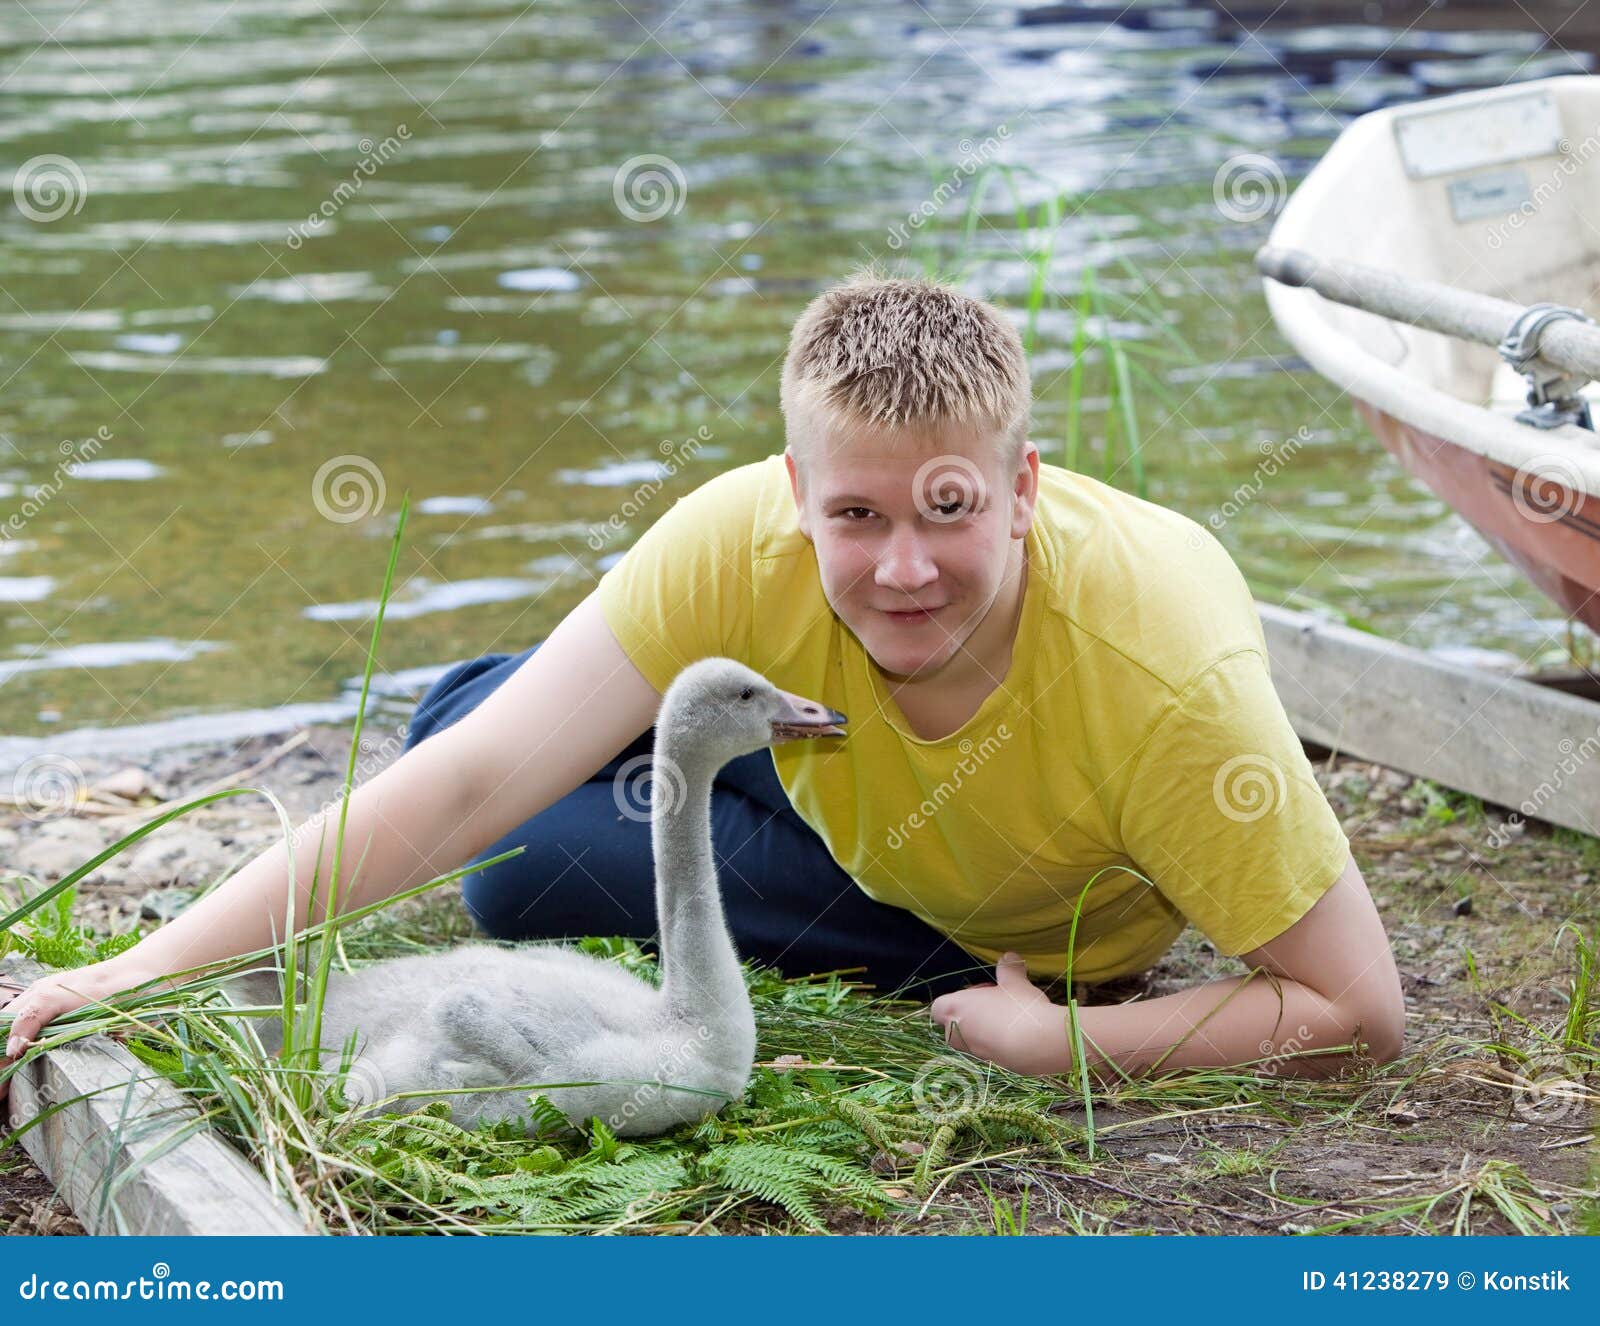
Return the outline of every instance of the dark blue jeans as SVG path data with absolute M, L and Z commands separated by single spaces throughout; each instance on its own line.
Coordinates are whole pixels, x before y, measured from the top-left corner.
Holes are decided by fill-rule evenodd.
M 880 993 L 925 999 L 993 977 L 985 965 L 907 910 L 879 903 L 862 892 L 790 804 L 765 749 L 725 764 L 714 780 L 711 811 L 713 846 L 727 920 L 741 958 L 754 959 L 791 977 L 854 967 L 845 977 L 872 983 Z M 568 795 L 518 826 L 471 861 L 485 860 L 520 845 L 522 854 L 461 878 L 464 904 L 481 931 L 508 941 L 622 934 L 652 943 L 657 929 L 651 840 L 647 794 L 619 796 L 617 778 L 629 761 L 642 776 L 653 748 L 653 726 Z M 410 720 L 406 750 L 470 712 L 538 648 L 516 654 L 494 653 L 453 665 L 424 695 Z

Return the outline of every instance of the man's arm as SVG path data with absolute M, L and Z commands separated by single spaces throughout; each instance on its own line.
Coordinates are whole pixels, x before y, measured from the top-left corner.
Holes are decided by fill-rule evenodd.
M 1314 1054 L 1357 1043 L 1360 1055 L 1384 1063 L 1398 1057 L 1404 1040 L 1404 1007 L 1399 978 L 1384 929 L 1353 856 L 1337 880 L 1303 917 L 1276 938 L 1241 956 L 1252 975 L 1218 980 L 1149 1001 L 1078 1008 L 1078 1020 L 1089 1068 L 1102 1079 L 1179 1067 L 1236 1066 L 1264 1059 L 1281 1076 L 1337 1076 L 1354 1064 L 1351 1053 Z M 1003 960 L 997 968 L 998 984 L 959 991 L 936 999 L 930 1010 L 951 1044 L 1024 1074 L 1060 1074 L 1074 1067 L 1066 1007 L 1054 1004 L 1028 980 L 1020 962 Z
M 566 795 L 650 726 L 661 698 L 625 655 L 602 615 L 593 592 L 558 624 L 541 647 L 471 712 L 418 744 L 349 795 L 336 913 L 343 914 L 457 868 L 520 823 Z M 287 845 L 281 840 L 161 928 L 112 959 L 39 979 L 6 1010 L 14 1019 L 0 1069 L 56 1017 L 159 976 L 206 966 L 283 941 L 289 886 Z M 340 804 L 336 802 L 295 829 L 295 923 L 298 928 L 326 918 Z M 309 899 L 314 869 L 319 881 L 314 913 Z

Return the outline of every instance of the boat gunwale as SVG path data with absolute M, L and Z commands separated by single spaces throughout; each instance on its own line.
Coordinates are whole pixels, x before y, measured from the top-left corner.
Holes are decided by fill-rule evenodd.
M 1399 421 L 1518 469 L 1548 463 L 1559 455 L 1590 496 L 1600 496 L 1600 436 L 1571 424 L 1542 430 L 1449 394 L 1426 379 L 1402 371 L 1367 351 L 1350 333 L 1337 327 L 1324 316 L 1326 310 L 1342 307 L 1309 289 L 1286 286 L 1263 277 L 1267 305 L 1280 332 L 1317 372 L 1342 390 Z M 1337 262 L 1316 240 L 1319 212 L 1348 169 L 1373 150 L 1387 150 L 1373 140 L 1389 131 L 1396 115 L 1420 105 L 1441 110 L 1580 81 L 1600 88 L 1600 75 L 1564 75 L 1378 109 L 1351 121 L 1294 192 L 1276 220 L 1267 242 L 1275 247 L 1300 249 Z M 1391 326 L 1409 325 L 1368 313 Z M 1418 335 L 1444 335 L 1412 327 Z

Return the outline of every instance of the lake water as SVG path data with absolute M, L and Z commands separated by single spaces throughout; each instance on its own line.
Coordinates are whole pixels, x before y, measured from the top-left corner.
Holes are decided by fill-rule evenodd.
M 0 224 L 0 528 L 0 732 L 25 737 L 286 704 L 348 713 L 403 491 L 413 503 L 379 661 L 398 708 L 444 663 L 539 640 L 669 502 L 719 470 L 782 449 L 777 373 L 790 324 L 814 291 L 866 259 L 919 262 L 955 237 L 983 161 L 1027 165 L 1026 201 L 1055 188 L 1075 194 L 1055 245 L 1035 359 L 1036 439 L 1057 463 L 1066 429 L 1071 304 L 1093 266 L 1117 332 L 1165 388 L 1139 398 L 1150 498 L 1214 523 L 1262 600 L 1332 607 L 1411 643 L 1560 657 L 1559 615 L 1364 433 L 1347 402 L 1287 355 L 1249 265 L 1272 220 L 1271 205 L 1218 208 L 1218 172 L 1245 152 L 1270 154 L 1292 186 L 1352 115 L 1390 101 L 1577 67 L 1534 34 L 1280 28 L 1240 42 L 1206 5 L 1116 4 L 1119 24 L 1066 5 L 1054 23 L 1019 23 L 1015 8 L 964 4 L 636 4 L 138 0 L 99 7 L 47 0 L 4 14 L 1 137 L 16 178 Z M 967 287 L 1014 309 L 1024 301 L 1034 235 L 996 229 L 981 239 Z M 1227 505 L 1273 453 L 1287 458 L 1248 501 Z M 994 180 L 983 213 L 1005 227 L 1013 206 Z M 1084 419 L 1091 444 L 1107 427 L 1101 397 Z

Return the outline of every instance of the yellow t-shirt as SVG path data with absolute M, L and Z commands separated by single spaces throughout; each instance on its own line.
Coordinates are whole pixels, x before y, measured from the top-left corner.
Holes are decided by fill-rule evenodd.
M 1343 871 L 1349 845 L 1274 691 L 1254 599 L 1225 548 L 1190 518 L 1060 467 L 1041 463 L 1038 501 L 1025 544 L 1029 570 L 1011 665 L 1001 684 L 957 732 L 931 742 L 915 736 L 862 645 L 826 603 L 813 546 L 800 531 L 784 460 L 779 454 L 726 472 L 676 501 L 599 582 L 603 616 L 634 665 L 661 692 L 688 663 L 715 654 L 743 661 L 780 687 L 845 712 L 850 721 L 845 739 L 773 746 L 774 768 L 795 808 L 863 891 L 876 900 L 910 910 L 985 963 L 1014 948 L 1037 978 L 1066 972 L 1071 921 L 1085 883 L 1104 867 L 1136 867 L 1154 886 L 1123 869 L 1106 870 L 1088 891 L 1078 926 L 1073 979 L 1095 981 L 1148 968 L 1191 921 L 1225 954 L 1241 954 L 1278 935 L 1301 917 Z

